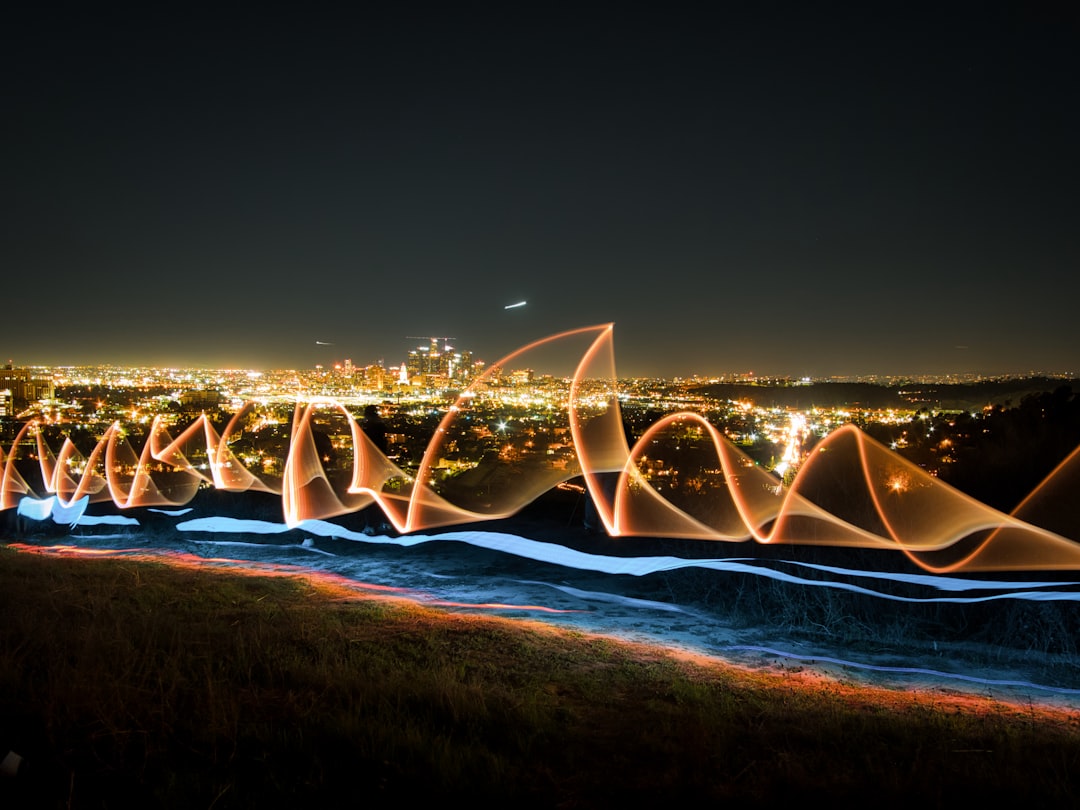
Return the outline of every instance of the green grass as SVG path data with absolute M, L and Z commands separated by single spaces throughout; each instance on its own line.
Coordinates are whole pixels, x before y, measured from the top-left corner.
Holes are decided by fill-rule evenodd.
M 516 806 L 596 807 L 649 801 L 709 800 L 739 806 L 825 798 L 845 804 L 953 806 L 993 798 L 1071 807 L 1080 788 L 1080 716 L 982 701 L 951 700 L 939 694 L 872 690 L 772 671 L 751 671 L 638 645 L 528 623 L 450 614 L 403 602 L 368 599 L 313 579 L 187 569 L 131 560 L 47 558 L 0 548 L 0 743 L 27 758 L 24 772 L 0 781 L 0 807 L 294 807 L 402 806 L 408 799 L 463 798 L 485 805 L 512 800 Z

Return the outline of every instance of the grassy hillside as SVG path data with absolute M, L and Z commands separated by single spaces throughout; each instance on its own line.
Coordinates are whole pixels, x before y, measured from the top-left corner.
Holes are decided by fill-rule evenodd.
M 26 758 L 16 777 L 0 777 L 0 807 L 296 807 L 309 800 L 319 807 L 398 806 L 411 799 L 454 798 L 528 806 L 593 807 L 641 801 L 711 800 L 739 806 L 823 797 L 849 804 L 952 806 L 991 798 L 1071 807 L 1080 788 L 1080 715 L 926 692 L 890 692 L 827 681 L 804 672 L 751 671 L 653 648 L 521 622 L 443 613 L 404 602 L 366 598 L 333 581 L 189 569 L 125 560 L 44 558 L 0 548 L 0 758 L 10 748 Z

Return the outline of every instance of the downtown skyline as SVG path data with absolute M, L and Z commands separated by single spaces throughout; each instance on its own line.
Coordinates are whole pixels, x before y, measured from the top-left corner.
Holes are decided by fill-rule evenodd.
M 1078 185 L 1077 18 L 1074 11 L 1006 4 L 892 9 L 774 7 L 727 12 L 551 15 L 461 10 L 411 14 L 387 10 L 337 17 L 204 18 L 76 9 L 60 17 L 24 8 L 4 34 L 6 99 L 4 286 L 0 355 L 17 366 L 102 364 L 274 369 L 403 361 L 418 335 L 440 335 L 488 362 L 562 330 L 613 321 L 619 376 L 759 375 L 792 376 L 1079 373 L 1080 353 L 1074 322 L 1080 258 Z

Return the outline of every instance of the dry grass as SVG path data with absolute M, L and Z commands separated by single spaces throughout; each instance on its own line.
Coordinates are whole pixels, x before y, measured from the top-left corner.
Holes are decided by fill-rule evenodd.
M 342 585 L 314 578 L 255 576 L 134 561 L 47 558 L 0 550 L 0 742 L 26 755 L 26 772 L 0 783 L 0 807 L 179 807 L 386 806 L 435 797 L 534 806 L 595 807 L 645 799 L 722 801 L 739 806 L 828 797 L 843 804 L 943 806 L 989 799 L 1038 801 L 1045 806 L 1071 806 L 1080 784 L 1080 718 L 1071 713 L 923 692 L 899 692 L 846 685 L 804 672 L 752 671 L 655 648 L 523 622 L 451 614 L 400 601 L 362 597 Z

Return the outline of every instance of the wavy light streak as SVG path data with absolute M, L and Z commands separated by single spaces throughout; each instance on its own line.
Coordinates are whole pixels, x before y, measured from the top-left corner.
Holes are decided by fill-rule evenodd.
M 22 428 L 6 455 L 0 451 L 0 509 L 12 509 L 24 498 L 55 497 L 61 509 L 85 497 L 91 502 L 111 500 L 117 507 L 177 507 L 190 502 L 201 485 L 234 492 L 267 492 L 280 496 L 286 525 L 354 513 L 375 502 L 399 533 L 508 517 L 559 484 L 581 476 L 609 535 L 675 537 L 711 541 L 778 543 L 891 549 L 928 571 L 1080 568 L 1080 525 L 1069 499 L 1080 471 L 1079 447 L 1011 514 L 1002 513 L 952 488 L 848 424 L 819 441 L 788 486 L 758 466 L 700 414 L 680 411 L 657 420 L 630 446 L 622 423 L 611 323 L 568 331 L 528 344 L 494 364 L 448 407 L 412 476 L 379 451 L 344 406 L 333 402 L 295 404 L 286 457 L 269 469 L 247 468 L 229 447 L 258 416 L 258 404 L 248 403 L 234 414 L 221 435 L 203 415 L 174 438 L 157 418 L 138 453 L 115 422 L 85 458 L 68 438 L 55 454 L 32 422 Z M 523 453 L 481 424 L 468 424 L 474 402 L 495 403 L 504 395 L 503 371 L 569 353 L 571 360 L 567 400 L 559 404 L 566 430 L 518 421 L 513 430 L 543 433 L 548 451 Z M 659 439 L 683 435 L 710 449 L 716 465 L 690 494 L 670 495 L 660 478 L 644 473 L 650 465 L 679 476 L 678 454 L 657 457 L 657 446 L 680 446 Z M 348 441 L 351 470 L 328 472 L 315 438 L 318 428 L 329 424 Z M 449 476 L 444 467 L 462 436 L 482 436 L 489 450 Z M 27 444 L 34 446 L 40 482 L 32 486 L 19 469 Z

